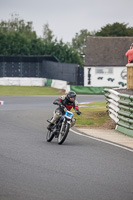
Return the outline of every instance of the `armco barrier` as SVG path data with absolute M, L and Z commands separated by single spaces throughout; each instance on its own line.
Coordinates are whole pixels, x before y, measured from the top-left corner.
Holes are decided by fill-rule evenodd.
M 106 89 L 108 88 L 104 89 L 105 95 L 107 102 L 107 106 L 109 114 L 110 117 L 115 121 L 116 125 L 116 130 L 120 132 L 133 137 L 133 95 L 121 94 L 113 89 Z

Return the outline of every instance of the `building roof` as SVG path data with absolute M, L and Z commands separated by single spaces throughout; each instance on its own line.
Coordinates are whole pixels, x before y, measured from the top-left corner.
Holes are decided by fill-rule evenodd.
M 130 47 L 131 43 L 133 43 L 133 37 L 88 37 L 86 46 L 85 57 L 85 66 L 124 66 L 127 64 L 128 60 L 125 54 Z
M 60 62 L 57 57 L 53 56 L 46 56 L 48 55 L 40 56 L 33 56 L 35 55 L 31 56 L 4 56 L 0 55 L 0 62 L 38 62 L 49 61 L 56 62 Z

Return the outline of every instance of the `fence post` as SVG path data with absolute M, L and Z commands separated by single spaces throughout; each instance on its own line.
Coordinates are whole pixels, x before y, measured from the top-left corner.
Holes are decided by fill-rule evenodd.
M 127 89 L 133 89 L 133 63 L 129 63 L 126 65 L 127 69 Z

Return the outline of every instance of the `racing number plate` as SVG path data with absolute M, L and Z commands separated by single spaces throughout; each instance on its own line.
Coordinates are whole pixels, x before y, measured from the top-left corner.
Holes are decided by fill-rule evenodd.
M 69 111 L 68 110 L 65 114 L 66 117 L 70 119 L 73 117 L 73 113 Z

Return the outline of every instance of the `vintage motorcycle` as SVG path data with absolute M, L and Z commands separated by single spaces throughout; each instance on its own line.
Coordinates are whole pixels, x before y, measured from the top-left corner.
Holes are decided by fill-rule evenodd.
M 62 115 L 62 117 L 60 119 L 55 122 L 51 129 L 52 130 L 48 130 L 46 137 L 47 142 L 50 142 L 54 139 L 52 138 L 57 138 L 58 145 L 59 144 L 61 145 L 66 139 L 69 132 L 70 127 L 73 115 L 73 112 L 71 112 L 67 110 L 66 111 L 64 115 Z M 47 121 L 50 123 L 50 122 L 48 119 Z

